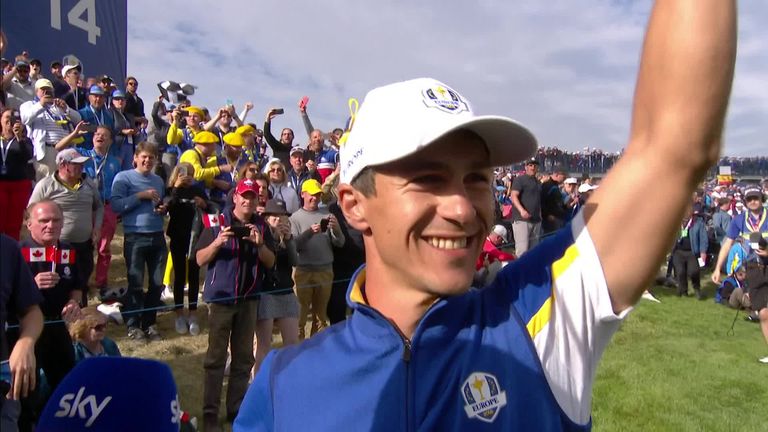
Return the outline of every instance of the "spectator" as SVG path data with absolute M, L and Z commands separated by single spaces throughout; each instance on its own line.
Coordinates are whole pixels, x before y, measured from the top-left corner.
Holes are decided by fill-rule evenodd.
M 241 135 L 231 131 L 223 136 L 224 149 L 221 155 L 216 158 L 216 164 L 219 166 L 228 166 L 229 170 L 221 172 L 214 178 L 214 185 L 211 189 L 210 198 L 214 202 L 222 209 L 226 204 L 226 197 L 228 193 L 237 183 L 239 170 L 243 161 L 242 157 L 242 148 L 244 144 L 244 140 Z
M 205 116 L 204 112 L 201 108 L 194 106 L 182 106 L 181 104 L 171 112 L 172 119 L 167 133 L 166 140 L 168 146 L 166 151 L 180 156 L 184 152 L 193 148 L 196 142 L 194 138 L 198 133 L 203 132 L 202 123 Z M 185 115 L 185 119 L 181 118 Z M 210 138 L 206 136 L 206 139 Z
M 311 172 L 307 167 L 307 154 L 314 158 L 309 151 L 305 151 L 300 147 L 293 147 L 290 152 L 290 167 L 287 172 L 287 178 L 289 182 L 289 186 L 294 189 L 295 193 L 299 196 L 299 204 L 303 206 L 303 202 L 301 198 L 301 191 L 303 183 L 308 179 L 313 178 L 322 184 L 321 178 L 317 171 Z
M 756 259 L 746 262 L 746 284 L 748 288 L 749 301 L 751 304 L 751 309 L 757 313 L 765 342 L 768 344 L 768 242 L 763 238 L 759 243 L 759 247 L 755 248 Z M 768 364 L 768 355 L 759 359 L 762 364 Z
M 106 336 L 106 329 L 108 324 L 108 320 L 107 316 L 100 312 L 93 305 L 83 309 L 79 317 L 70 324 L 69 331 L 73 344 L 75 362 L 77 363 L 87 358 L 96 357 L 120 357 L 121 353 L 117 345 L 113 340 Z
M 727 304 L 736 309 L 749 308 L 748 296 L 746 297 L 743 295 L 747 292 L 745 284 L 746 270 L 745 265 L 740 265 L 736 270 L 723 280 L 722 284 L 716 289 L 715 302 L 720 303 Z
M 19 109 L 24 102 L 32 101 L 35 96 L 35 81 L 30 78 L 30 67 L 27 59 L 22 57 L 16 61 L 15 65 L 10 72 L 6 74 L 2 77 L 1 90 L 6 91 L 6 100 L 5 104 L 7 108 L 15 109 Z
M 36 389 L 38 364 L 35 354 L 35 347 L 43 328 L 43 316 L 39 305 L 44 299 L 37 287 L 17 243 L 11 238 L 0 233 L 0 272 L 3 276 L 0 281 L 0 360 L 8 362 L 10 372 L 9 383 L 10 387 L 0 388 L 0 427 L 4 431 L 17 431 L 18 400 L 26 397 Z M 13 324 L 19 323 L 19 328 L 12 331 L 16 337 L 16 344 L 10 350 L 9 333 L 6 326 L 9 322 Z
M 577 208 L 579 203 L 578 194 L 578 180 L 574 177 L 570 177 L 564 180 L 563 193 L 564 204 L 567 210 L 568 210 L 568 214 L 566 222 L 568 222 L 575 216 Z
M 52 176 L 47 176 L 36 184 L 29 201 L 30 205 L 43 200 L 50 200 L 56 203 L 62 210 L 64 219 L 61 234 L 61 240 L 70 244 L 75 251 L 77 258 L 75 262 L 78 278 L 75 286 L 84 293 L 88 293 L 88 282 L 94 267 L 93 259 L 94 243 L 98 243 L 103 219 L 104 209 L 98 187 L 91 179 L 83 178 L 83 165 L 90 159 L 70 148 L 59 152 L 56 158 L 58 169 Z M 85 295 L 82 300 L 87 300 Z
M 11 109 L 4 109 L 0 115 L 0 202 L 4 203 L 0 216 L 0 232 L 18 240 L 23 219 L 24 210 L 32 190 L 32 184 L 29 169 L 29 163 L 33 158 L 32 142 L 23 135 L 23 126 L 15 117 Z
M 118 173 L 113 181 L 111 206 L 122 218 L 124 237 L 124 255 L 126 263 L 128 283 L 128 292 L 125 298 L 122 312 L 126 319 L 129 338 L 136 340 L 148 339 L 154 341 L 162 339 L 155 323 L 162 290 L 163 266 L 167 253 L 163 228 L 163 215 L 166 210 L 163 200 L 165 189 L 162 179 L 152 172 L 157 158 L 156 147 L 146 143 L 138 143 L 134 157 L 135 169 Z M 144 295 L 143 286 L 145 267 L 149 278 L 147 291 Z
M 198 265 L 207 267 L 204 294 L 204 299 L 209 305 L 209 327 L 208 348 L 204 362 L 205 369 L 203 403 L 204 426 L 206 431 L 219 430 L 218 417 L 228 346 L 231 352 L 231 362 L 226 402 L 227 421 L 232 421 L 237 415 L 247 387 L 254 360 L 252 347 L 257 316 L 258 296 L 261 290 L 265 270 L 273 267 L 275 260 L 274 252 L 270 248 L 274 241 L 263 219 L 255 213 L 259 190 L 254 181 L 245 179 L 238 182 L 234 196 L 234 209 L 222 214 L 222 224 L 204 229 L 197 243 L 196 257 Z
M 85 107 L 79 110 L 82 120 L 92 125 L 100 126 L 103 125 L 115 131 L 115 120 L 106 101 L 107 96 L 112 93 L 106 93 L 102 87 L 95 85 L 90 87 L 88 96 L 89 104 Z M 84 136 L 85 140 L 82 147 L 89 149 L 93 147 L 93 134 L 89 133 Z
M 54 202 L 47 199 L 29 205 L 27 225 L 30 237 L 20 243 L 25 258 L 44 299 L 40 307 L 47 322 L 35 347 L 35 355 L 51 389 L 55 390 L 66 374 L 73 368 L 75 363 L 71 340 L 64 321 L 70 322 L 79 316 L 83 293 L 78 282 L 77 251 L 64 241 L 60 241 L 63 219 L 61 208 Z M 47 399 L 46 395 L 39 394 L 39 399 L 30 399 L 22 403 L 22 413 L 19 424 L 21 430 L 32 430 L 36 415 L 40 412 Z
M 138 131 L 135 124 L 133 115 L 125 113 L 125 108 L 126 98 L 125 93 L 118 89 L 111 93 L 112 97 L 112 105 L 110 109 L 111 114 L 114 120 L 114 130 L 115 136 L 112 151 L 121 161 L 121 170 L 129 170 L 133 169 L 134 144 Z
M 174 168 L 168 182 L 170 198 L 167 203 L 170 218 L 166 232 L 170 240 L 169 247 L 174 270 L 173 290 L 174 304 L 174 309 L 176 313 L 175 328 L 177 333 L 184 334 L 188 332 L 194 336 L 200 334 L 200 328 L 197 313 L 197 306 L 200 281 L 200 269 L 194 256 L 190 251 L 191 234 L 190 229 L 197 232 L 200 218 L 196 215 L 208 208 L 207 198 L 204 191 L 199 183 L 194 182 L 194 167 L 187 163 L 181 163 Z M 188 315 L 184 314 L 184 299 L 185 283 L 188 287 Z
M 137 93 L 139 84 L 136 78 L 132 76 L 126 77 L 125 85 L 126 91 L 125 114 L 132 116 L 135 119 L 140 119 L 145 117 L 144 107 L 144 103 L 141 97 Z
M 273 152 L 273 157 L 278 158 L 284 166 L 289 166 L 289 153 L 293 147 L 294 134 L 292 129 L 288 128 L 282 129 L 279 142 L 272 134 L 271 129 L 271 121 L 278 115 L 283 114 L 283 109 L 272 108 L 268 111 L 264 126 L 264 137 L 267 143 Z
M 39 79 L 44 78 L 41 68 L 42 66 L 40 59 L 32 59 L 29 63 L 30 71 L 29 76 L 31 81 L 36 81 Z
M 50 81 L 46 79 L 40 79 L 35 84 L 37 100 L 26 102 L 20 108 L 21 121 L 30 129 L 35 155 L 35 167 L 38 180 L 56 171 L 56 145 L 70 133 L 72 123 L 80 122 L 80 114 L 66 105 L 64 101 L 53 98 L 53 87 Z
M 691 235 L 691 228 L 694 223 L 695 214 L 692 209 L 686 218 L 682 220 L 679 236 L 674 246 L 672 259 L 675 273 L 678 282 L 677 293 L 678 296 L 688 296 L 688 279 L 690 278 L 696 295 L 699 300 L 703 300 L 705 295 L 701 292 L 700 279 L 700 267 L 697 259 L 697 255 L 693 249 Z
M 764 197 L 761 189 L 756 187 L 750 187 L 744 191 L 744 199 L 746 203 L 747 209 L 743 214 L 734 215 L 726 233 L 726 238 L 721 246 L 716 265 L 712 273 L 712 278 L 713 282 L 719 285 L 722 270 L 735 239 L 739 236 L 747 242 L 752 233 L 759 233 L 764 238 L 768 238 L 768 209 L 763 207 Z M 749 245 L 744 244 L 745 249 L 749 252 L 752 252 Z
M 285 167 L 279 159 L 273 158 L 265 165 L 264 172 L 268 175 L 270 184 L 269 189 L 272 197 L 284 201 L 288 212 L 292 214 L 298 210 L 301 206 L 299 197 L 296 190 L 291 188 L 287 177 Z
M 698 263 L 700 267 L 704 267 L 706 263 L 707 253 L 709 247 L 708 236 L 706 229 L 706 219 L 708 215 L 706 211 L 706 206 L 704 202 L 704 192 L 700 190 L 694 194 L 693 211 L 692 215 L 693 219 L 689 234 L 691 238 L 691 243 L 692 249 L 697 258 Z
M 566 207 L 562 192 L 561 187 L 566 175 L 565 169 L 559 166 L 552 167 L 550 179 L 542 183 L 540 204 L 541 206 L 542 232 L 545 236 L 563 227 L 568 218 L 569 213 Z
M 234 106 L 228 105 L 218 110 L 217 114 L 206 123 L 204 127 L 205 130 L 213 132 L 219 139 L 219 146 L 223 147 L 225 145 L 224 136 L 227 134 L 235 132 L 238 127 L 242 126 L 242 122 L 235 112 Z M 236 126 L 231 125 L 234 119 Z
M 328 176 L 334 172 L 336 167 L 336 163 L 338 158 L 338 152 L 332 147 L 325 145 L 325 140 L 322 131 L 316 129 L 311 132 L 310 137 L 310 141 L 304 156 L 307 162 L 311 161 L 315 163 L 316 168 L 319 179 L 318 181 L 322 184 Z M 293 168 L 293 159 L 291 165 Z M 295 189 L 300 191 L 300 188 Z
M 62 63 L 58 61 L 53 61 L 50 65 L 51 80 L 54 86 L 54 97 L 56 98 L 63 99 L 70 89 L 68 83 L 64 79 L 62 68 Z
M 161 156 L 162 165 L 167 177 L 169 177 L 172 169 L 175 167 L 178 161 L 178 153 L 173 151 L 169 152 L 167 138 L 170 125 L 173 120 L 173 110 L 168 110 L 163 101 L 165 97 L 161 94 L 152 106 L 151 119 L 147 130 L 148 136 L 148 141 L 156 145 Z
M 295 291 L 300 304 L 299 323 L 299 338 L 303 340 L 305 336 L 307 314 L 312 314 L 311 336 L 328 326 L 327 308 L 333 281 L 333 246 L 340 247 L 346 242 L 337 218 L 326 209 L 319 206 L 322 191 L 318 180 L 308 179 L 302 186 L 303 207 L 290 215 L 292 235 L 295 239 L 298 258 L 294 273 Z
M 478 258 L 475 266 L 476 272 L 473 282 L 473 286 L 482 288 L 488 285 L 495 280 L 497 272 L 510 261 L 515 259 L 514 255 L 502 251 L 499 247 L 508 242 L 508 230 L 502 225 L 495 225 L 486 239 L 483 246 L 483 250 Z
M 194 148 L 185 151 L 181 156 L 178 162 L 191 164 L 194 168 L 194 179 L 202 183 L 207 191 L 215 187 L 215 177 L 223 172 L 226 173 L 232 172 L 232 166 L 225 164 L 219 165 L 215 154 L 216 146 L 218 139 L 213 133 L 206 131 L 199 131 L 194 136 Z
M 713 217 L 713 227 L 714 239 L 719 245 L 723 244 L 726 238 L 726 233 L 731 222 L 732 217 L 728 213 L 731 203 L 731 199 L 726 197 L 720 198 L 717 200 L 718 208 Z
M 541 234 L 541 185 L 536 178 L 539 162 L 534 159 L 530 159 L 525 162 L 525 173 L 516 177 L 513 182 L 511 195 L 512 205 L 513 233 L 515 244 L 515 254 L 518 258 L 539 242 Z
M 80 80 L 82 69 L 81 65 L 67 65 L 62 68 L 62 72 L 63 78 L 69 87 L 68 92 L 64 94 L 63 98 L 69 107 L 77 111 L 86 107 L 88 101 L 86 89 L 80 86 Z
M 298 343 L 298 328 L 299 306 L 296 296 L 292 289 L 292 272 L 297 260 L 296 247 L 291 231 L 291 225 L 285 207 L 285 203 L 278 199 L 272 199 L 267 202 L 263 215 L 270 229 L 275 242 L 275 265 L 265 273 L 264 291 L 259 300 L 256 328 L 256 343 L 254 349 L 255 363 L 253 369 L 255 375 L 264 358 L 271 349 L 272 343 L 273 325 L 276 324 L 282 337 L 283 347 Z

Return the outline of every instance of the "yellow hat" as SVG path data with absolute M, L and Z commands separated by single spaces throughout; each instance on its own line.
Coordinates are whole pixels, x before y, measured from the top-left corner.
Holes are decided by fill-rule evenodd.
M 242 147 L 245 143 L 243 137 L 238 133 L 233 133 L 231 132 L 224 135 L 223 138 L 224 143 L 230 146 L 235 147 Z
M 248 125 L 245 125 L 241 126 L 236 129 L 236 133 L 242 135 L 251 134 L 255 133 L 255 129 L 252 126 Z
M 313 179 L 306 179 L 302 185 L 301 192 L 306 192 L 310 194 L 310 195 L 314 195 L 322 192 L 321 185 L 317 180 Z
M 193 138 L 193 142 L 199 144 L 203 144 L 205 145 L 218 143 L 219 141 L 218 137 L 214 134 L 210 132 L 206 131 L 201 131 L 196 134 Z
M 190 106 L 183 109 L 185 110 L 190 114 L 196 114 L 202 118 L 206 117 L 205 116 L 204 113 L 202 109 L 196 106 Z

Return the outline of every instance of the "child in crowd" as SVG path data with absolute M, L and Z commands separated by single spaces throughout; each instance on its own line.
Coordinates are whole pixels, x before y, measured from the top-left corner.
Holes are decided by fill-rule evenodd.
M 70 324 L 69 331 L 72 339 L 76 362 L 92 357 L 116 356 L 117 357 L 121 356 L 120 350 L 115 342 L 106 336 L 106 329 L 108 322 L 107 316 L 97 310 L 95 306 L 93 306 L 82 309 L 79 318 Z

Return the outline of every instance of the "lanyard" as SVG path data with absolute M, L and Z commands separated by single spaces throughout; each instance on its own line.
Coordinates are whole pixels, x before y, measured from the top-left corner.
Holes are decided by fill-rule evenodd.
M 15 137 L 9 140 L 5 146 L 2 145 L 3 141 L 1 137 L 0 140 L 0 154 L 2 157 L 2 164 L 5 168 L 7 160 L 7 157 L 10 147 L 16 139 Z
M 76 111 L 77 110 L 79 110 L 79 88 L 76 86 L 73 93 L 74 97 L 74 102 Z
M 764 224 L 766 220 L 766 216 L 768 216 L 768 210 L 762 209 L 760 217 L 756 224 L 752 221 L 751 211 L 745 211 L 745 224 L 747 229 L 751 232 L 760 232 L 760 227 Z
M 103 114 L 103 110 L 102 108 L 101 114 L 101 118 L 99 118 L 92 106 L 89 105 L 89 108 L 94 115 L 94 116 L 96 119 L 97 123 L 99 126 L 103 124 L 104 123 Z

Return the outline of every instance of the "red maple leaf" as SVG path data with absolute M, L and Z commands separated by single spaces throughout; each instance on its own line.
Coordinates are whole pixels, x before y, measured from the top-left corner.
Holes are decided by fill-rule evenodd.
M 32 255 L 33 257 L 38 258 L 42 256 L 43 254 L 38 248 Z
M 62 259 L 64 260 L 68 259 L 68 254 L 69 253 L 65 252 L 63 253 L 62 254 Z

